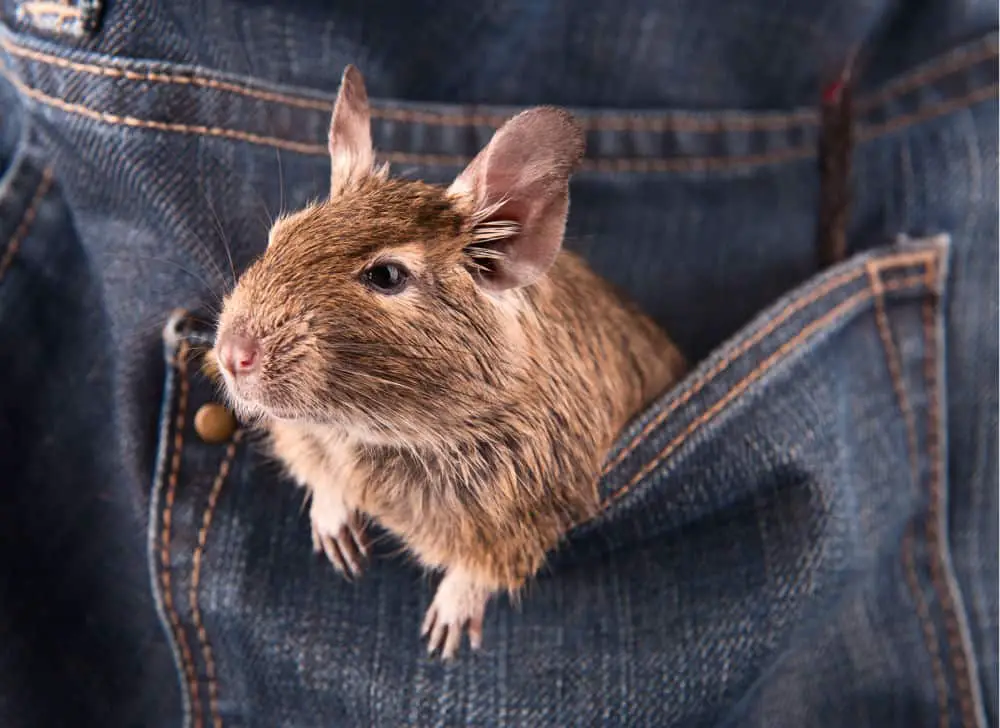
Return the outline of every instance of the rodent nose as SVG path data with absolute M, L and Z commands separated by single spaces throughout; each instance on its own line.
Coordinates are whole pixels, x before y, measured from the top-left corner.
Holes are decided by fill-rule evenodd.
M 249 374 L 257 368 L 259 360 L 259 346 L 256 340 L 240 335 L 230 334 L 224 336 L 219 343 L 219 356 L 221 364 L 230 374 L 236 376 Z

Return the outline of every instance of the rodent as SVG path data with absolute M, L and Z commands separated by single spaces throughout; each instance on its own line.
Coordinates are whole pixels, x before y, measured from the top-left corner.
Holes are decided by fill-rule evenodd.
M 473 649 L 481 646 L 484 609 L 492 595 L 505 591 L 515 598 L 569 529 L 599 512 L 598 474 L 615 437 L 632 417 L 685 373 L 685 359 L 666 333 L 562 245 L 569 206 L 569 180 L 584 152 L 584 134 L 568 112 L 552 107 L 532 108 L 511 118 L 448 188 L 389 177 L 387 167 L 374 164 L 367 92 L 360 71 L 349 65 L 344 71 L 330 126 L 331 196 L 275 222 L 265 251 L 243 274 L 223 303 L 211 356 L 235 412 L 266 429 L 274 455 L 309 494 L 313 543 L 346 577 L 360 577 L 370 552 L 364 521 L 369 517 L 397 536 L 426 569 L 445 572 L 422 624 L 429 651 L 454 657 L 467 629 Z

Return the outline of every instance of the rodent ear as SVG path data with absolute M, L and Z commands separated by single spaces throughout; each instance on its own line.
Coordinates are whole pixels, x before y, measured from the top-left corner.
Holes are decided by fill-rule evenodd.
M 569 178 L 583 156 L 585 142 L 583 132 L 569 113 L 553 107 L 540 107 L 520 113 L 505 123 L 449 188 L 449 193 L 473 202 L 473 242 L 468 251 L 480 272 L 480 285 L 491 290 L 503 290 L 530 285 L 547 272 L 561 249 L 569 206 Z
M 374 155 L 371 137 L 368 97 L 362 75 L 356 67 L 350 64 L 344 70 L 330 125 L 328 146 L 331 160 L 331 197 L 339 194 L 371 173 Z

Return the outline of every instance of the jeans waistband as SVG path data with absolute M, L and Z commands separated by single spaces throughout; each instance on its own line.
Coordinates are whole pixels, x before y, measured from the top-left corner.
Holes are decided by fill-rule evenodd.
M 155 132 L 194 135 L 240 141 L 306 155 L 326 155 L 325 139 L 335 90 L 316 91 L 269 84 L 253 78 L 233 76 L 195 67 L 126 60 L 68 49 L 49 42 L 3 30 L 0 37 L 5 76 L 26 96 L 52 113 L 71 114 L 85 120 Z M 816 155 L 819 115 L 817 108 L 803 108 L 785 112 L 713 112 L 573 109 L 589 134 L 584 172 L 705 172 L 807 159 Z M 857 142 L 863 142 L 997 94 L 997 33 L 959 47 L 857 99 Z M 429 104 L 373 99 L 373 138 L 384 159 L 396 165 L 460 167 L 485 144 L 494 129 L 516 110 L 508 107 Z

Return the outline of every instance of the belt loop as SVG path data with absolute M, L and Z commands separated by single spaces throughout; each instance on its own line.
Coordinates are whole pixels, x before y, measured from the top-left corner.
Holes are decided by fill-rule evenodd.
M 838 77 L 823 89 L 820 110 L 820 133 L 818 153 L 820 184 L 820 194 L 817 229 L 817 250 L 820 267 L 825 268 L 843 260 L 847 254 L 847 230 L 849 223 L 851 192 L 850 185 L 851 163 L 854 141 L 853 97 L 854 73 L 857 51 L 853 50 L 849 56 Z
M 15 16 L 17 21 L 37 31 L 55 36 L 62 36 L 77 39 L 90 39 L 98 30 L 105 0 L 66 0 L 59 2 L 48 0 L 23 0 L 16 4 Z

